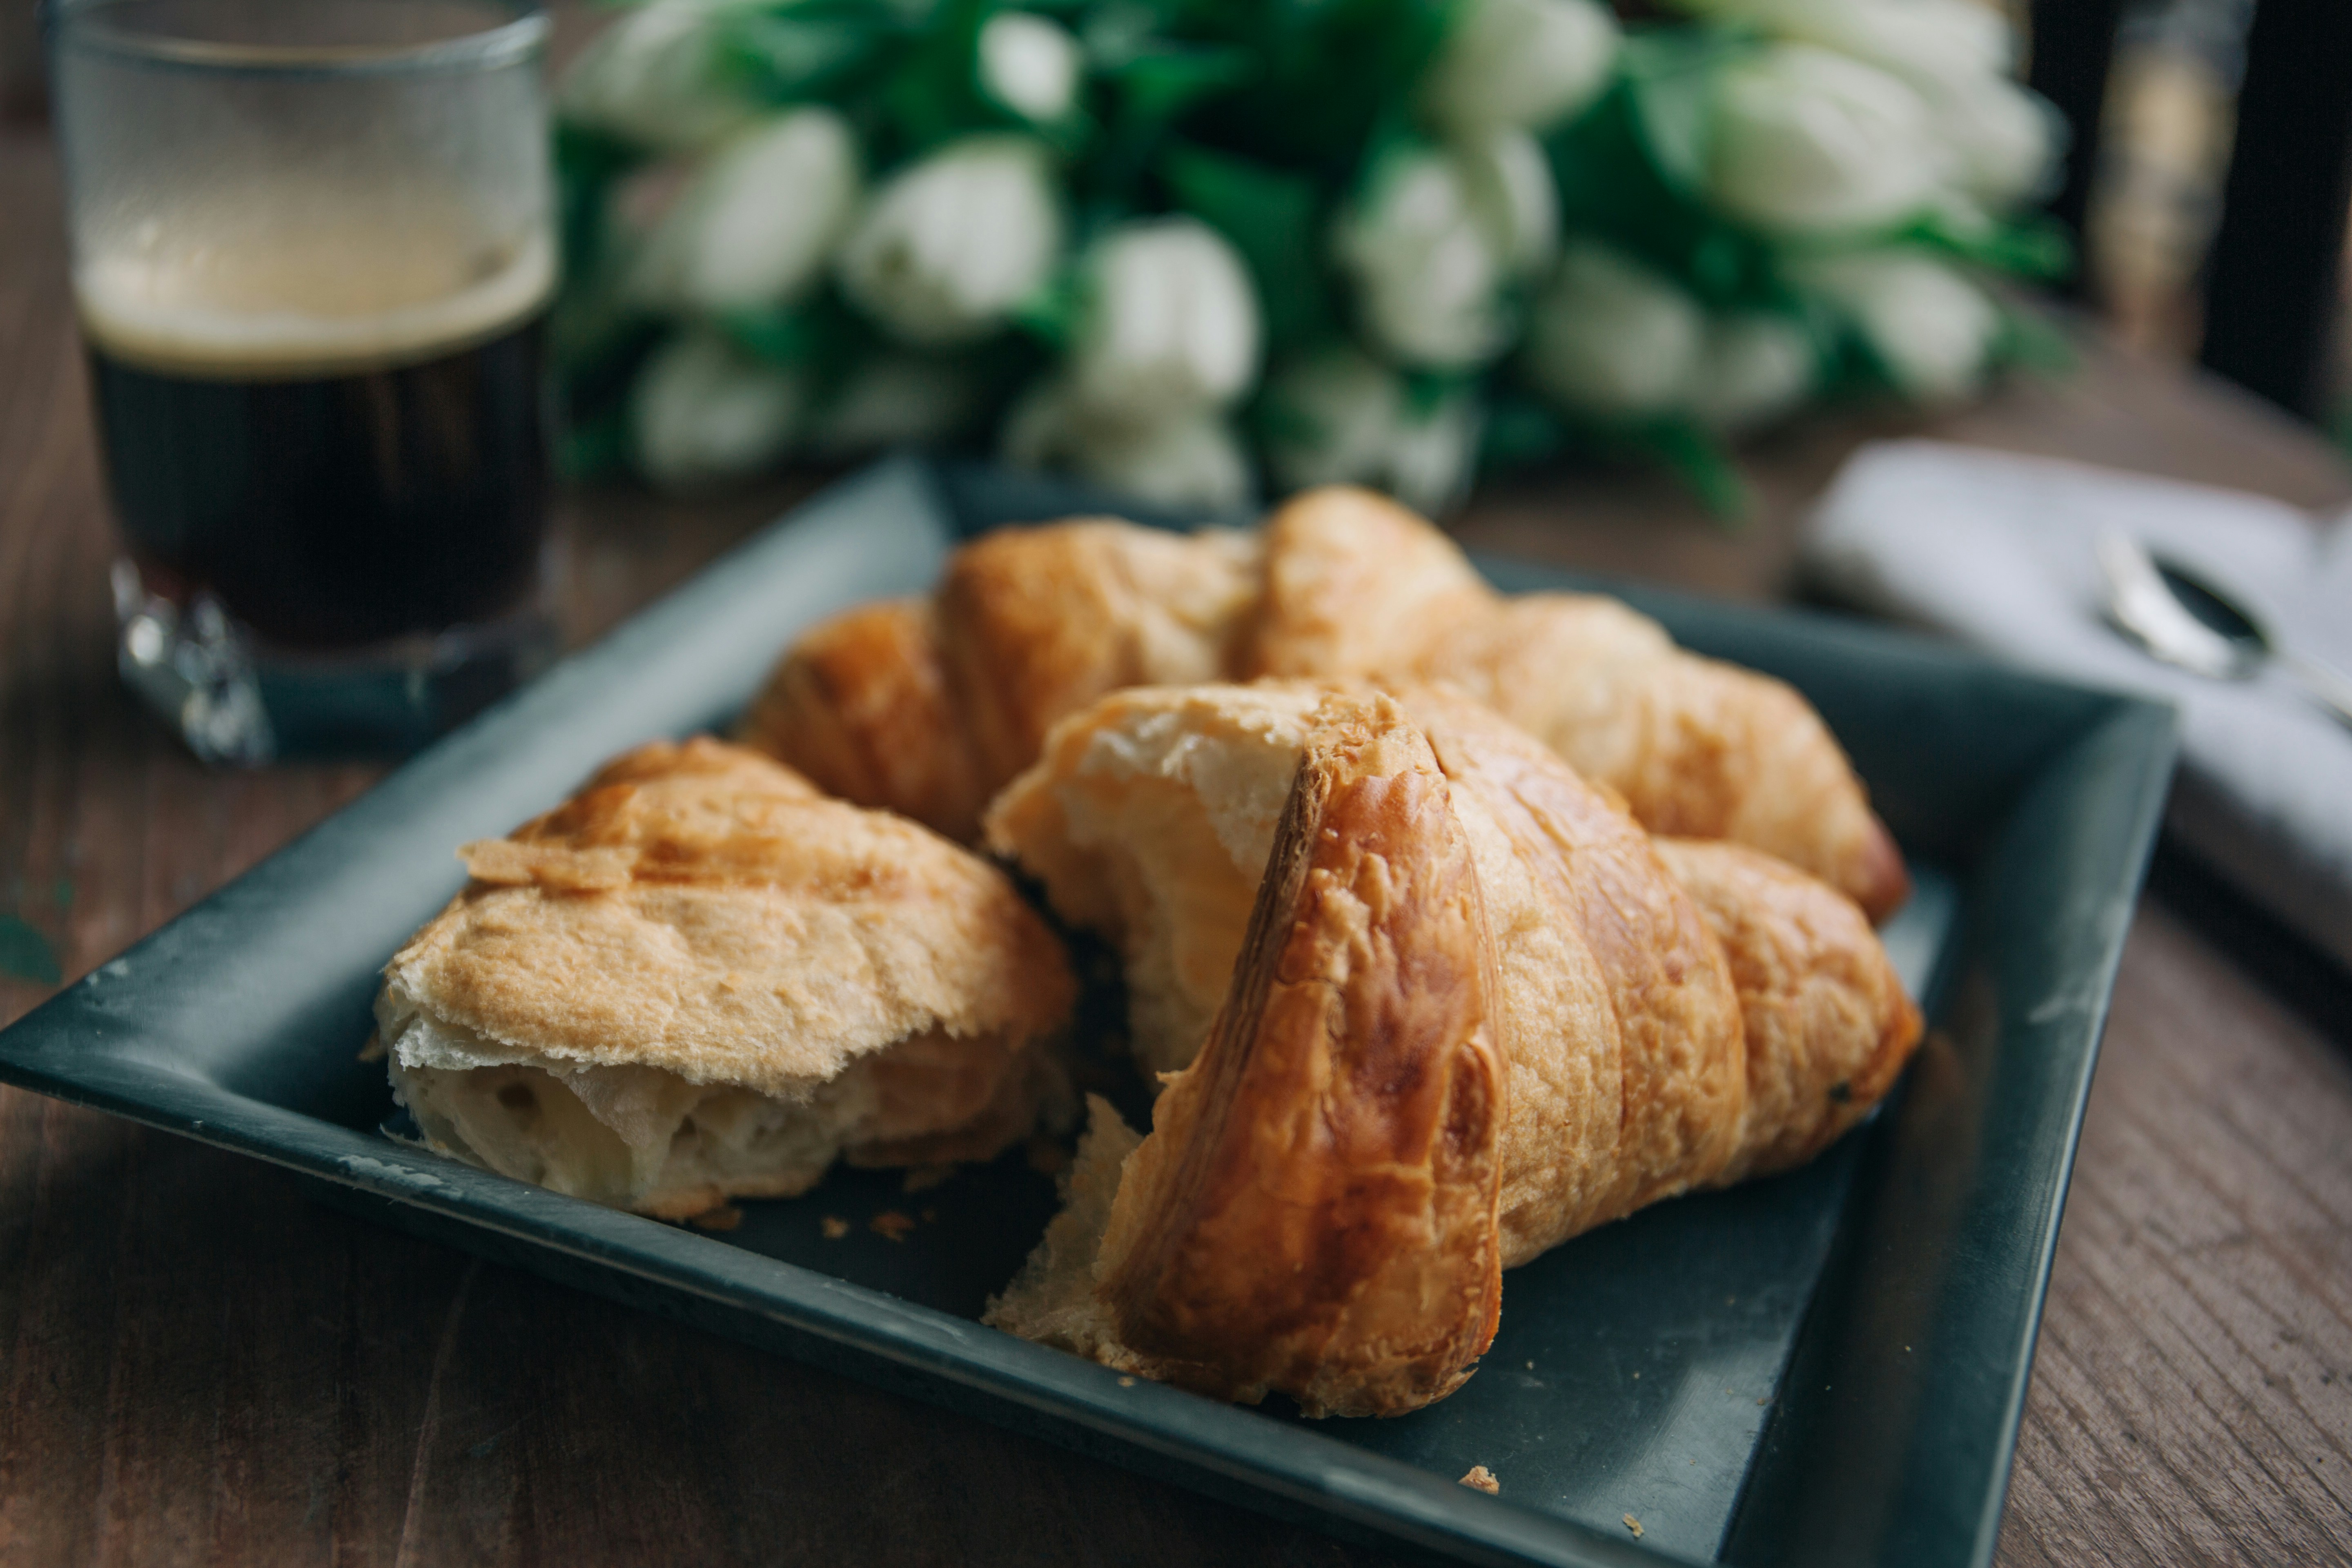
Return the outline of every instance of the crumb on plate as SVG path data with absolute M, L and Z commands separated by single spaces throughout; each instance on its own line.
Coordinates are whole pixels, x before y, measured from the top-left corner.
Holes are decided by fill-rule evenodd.
M 894 1242 L 903 1241 L 907 1234 L 916 1227 L 918 1221 L 901 1211 L 891 1209 L 877 1214 L 869 1222 L 869 1228 Z
M 847 1220 L 839 1216 L 828 1215 L 822 1217 L 820 1221 L 821 1233 L 827 1240 L 838 1240 L 846 1237 L 851 1227 Z
M 1468 1472 L 1460 1479 L 1459 1484 L 1492 1495 L 1498 1494 L 1500 1490 L 1499 1479 L 1485 1465 L 1474 1465 Z

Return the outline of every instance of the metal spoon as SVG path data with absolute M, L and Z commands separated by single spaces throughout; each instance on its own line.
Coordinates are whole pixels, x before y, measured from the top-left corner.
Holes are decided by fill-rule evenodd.
M 2342 723 L 2352 726 L 2352 679 L 2329 666 L 2284 647 L 2261 619 L 2191 568 L 2152 553 L 2126 533 L 2112 531 L 2099 537 L 2095 552 L 2107 584 L 2106 613 L 2110 622 L 2155 658 L 2213 679 L 2250 679 L 2273 662 L 2294 678 L 2305 695 Z

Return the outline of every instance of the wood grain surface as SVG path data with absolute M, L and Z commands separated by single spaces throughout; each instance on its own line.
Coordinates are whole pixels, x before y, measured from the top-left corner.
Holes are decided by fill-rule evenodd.
M 358 1564 L 706 1563 L 1368 1564 L 1383 1558 L 312 1206 L 285 1173 L 24 1093 L 0 1088 L 0 1564 L 239 1562 Z M 2296 961 L 2187 868 L 2143 907 L 2126 954 L 2069 1204 L 2001 1542 L 2008 1564 L 2352 1562 L 2352 1006 L 2339 980 Z M 93 966 L 365 789 L 376 773 L 352 766 L 207 773 L 179 752 L 116 685 L 104 574 L 111 549 L 64 279 L 51 151 L 37 128 L 0 128 L 0 906 L 43 934 L 68 978 Z M 1849 420 L 1756 453 L 1759 515 L 1738 534 L 1709 526 L 1662 482 L 1638 475 L 1552 476 L 1485 495 L 1460 525 L 1474 544 L 1754 598 L 1782 588 L 1799 510 L 1857 439 L 1907 426 Z M 2267 491 L 2311 506 L 2343 502 L 2352 481 L 2318 441 L 2210 384 L 2193 385 L 2093 343 L 2074 379 L 2017 386 L 1937 433 Z M 625 492 L 568 500 L 567 618 L 574 639 L 593 636 L 792 499 L 782 485 L 688 511 Z M 0 979 L 0 1023 L 38 1002 L 49 987 Z

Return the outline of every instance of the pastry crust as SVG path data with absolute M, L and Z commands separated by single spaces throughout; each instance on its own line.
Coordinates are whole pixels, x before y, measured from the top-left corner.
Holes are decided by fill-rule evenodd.
M 1614 788 L 1651 832 L 1746 842 L 1837 886 L 1878 919 L 1899 908 L 1910 890 L 1901 857 L 1841 749 L 1808 702 L 1784 682 L 1680 649 L 1658 625 L 1612 598 L 1574 594 L 1495 595 L 1444 535 L 1399 504 L 1367 490 L 1335 486 L 1301 494 L 1265 522 L 1266 584 L 1243 675 L 1437 680 L 1452 683 L 1537 737 L 1589 778 Z
M 747 715 L 741 739 L 799 769 L 845 800 L 895 810 L 961 842 L 977 837 L 981 810 L 1002 785 L 1034 760 L 1051 724 L 1109 691 L 1130 686 L 1213 681 L 1238 657 L 1232 645 L 1257 595 L 1256 537 L 1217 530 L 1188 537 L 1105 519 L 992 532 L 956 551 L 929 602 L 896 601 L 850 611 L 816 626 L 787 651 Z
M 395 1075 L 430 1135 L 498 1168 L 609 1202 L 668 1215 L 697 1212 L 733 1196 L 802 1191 L 843 1151 L 862 1163 L 985 1157 L 1028 1131 L 1053 1075 L 1041 1046 L 1064 1026 L 1075 988 L 1058 943 L 998 869 L 913 824 L 825 798 L 802 777 L 754 752 L 700 739 L 639 748 L 600 771 L 571 801 L 501 839 L 469 844 L 461 851 L 474 879 L 388 963 L 376 1013 Z
M 1305 493 L 1276 512 L 1260 533 L 1180 535 L 1100 519 L 994 532 L 958 550 L 930 600 L 856 611 L 811 631 L 782 661 L 747 721 L 744 737 L 849 799 L 901 811 L 960 840 L 974 837 L 982 804 L 1038 756 L 1051 725 L 1110 691 L 1130 687 L 1276 677 L 1450 681 L 1528 731 L 1594 781 L 1618 791 L 1651 831 L 1750 843 L 1833 883 L 1879 918 L 1901 904 L 1909 888 L 1900 856 L 1833 738 L 1807 702 L 1785 683 L 1679 650 L 1656 624 L 1613 600 L 1587 595 L 1496 595 L 1442 531 L 1370 491 L 1333 486 Z
M 1310 682 L 1267 682 L 1252 686 L 1150 687 L 1116 692 L 1055 727 L 1043 759 L 1005 789 L 987 813 L 985 838 L 992 853 L 1012 858 L 1040 882 L 1059 918 L 1105 936 L 1119 952 L 1128 971 L 1130 1041 L 1147 1073 L 1174 1072 L 1191 1065 L 1227 991 L 1274 837 L 1327 688 Z
M 1919 1021 L 1860 909 L 1837 891 L 1759 853 L 1729 845 L 1653 841 L 1614 797 L 1498 716 L 1445 687 L 1375 689 L 1274 683 L 1120 693 L 1066 721 L 990 814 L 991 842 L 1040 874 L 1059 913 L 1121 939 L 1132 992 L 1171 984 L 1178 970 L 1152 954 L 1187 949 L 1228 984 L 1199 1057 L 1170 1081 L 1141 1143 L 1097 1118 L 1065 1218 L 988 1321 L 1116 1365 L 1238 1399 L 1279 1388 L 1313 1410 L 1394 1412 L 1444 1395 L 1493 1330 L 1466 1283 L 1489 1254 L 1505 1268 L 1645 1203 L 1810 1159 L 1888 1089 L 1917 1037 Z M 1351 1129 L 1431 1125 L 1433 1063 L 1449 1064 L 1446 1094 L 1476 1097 L 1473 1061 L 1491 1078 L 1481 1135 L 1434 1144 L 1350 1136 Z M 1264 778 L 1287 770 L 1295 780 L 1258 873 L 1250 872 Z M 1463 1195 L 1428 1206 L 1475 1171 L 1493 1180 L 1493 1205 L 1475 1223 Z M 1181 1038 L 1138 1034 L 1149 1060 L 1185 1059 Z M 1228 912 L 1247 888 L 1252 918 L 1236 938 Z M 1138 1016 L 1176 1020 L 1188 1010 L 1154 1004 Z M 1370 1354 L 1364 1324 L 1378 1322 L 1384 1354 Z
M 1638 822 L 1530 737 L 1450 689 L 1414 687 L 1403 689 L 1403 708 L 1424 731 L 1458 797 L 1469 796 L 1491 816 L 1541 901 L 1538 924 L 1571 936 L 1599 976 L 1606 1008 L 1596 1017 L 1580 996 L 1570 1009 L 1526 952 L 1507 1035 L 1513 1065 L 1514 1114 L 1507 1138 L 1506 1260 L 1512 1267 L 1591 1226 L 1715 1179 L 1735 1154 L 1746 1101 L 1745 1041 L 1733 971 L 1718 943 Z M 1613 1076 L 1618 1091 L 1612 1101 L 1601 1089 Z M 1589 1058 L 1613 1050 L 1614 1064 Z
M 1656 847 L 1677 881 L 1690 893 L 1729 961 L 1741 1007 L 1746 1039 L 1747 1100 L 1737 1152 L 1715 1181 L 1724 1185 L 1805 1164 L 1865 1115 L 1891 1089 L 1922 1035 L 1922 1018 L 1859 908 L 1834 889 L 1768 856 L 1730 843 L 1660 838 Z
M 1036 758 L 1051 724 L 1108 692 L 1130 686 L 1187 684 L 1216 679 L 1235 657 L 1231 644 L 1255 594 L 1259 542 L 1250 535 L 1218 530 L 1185 536 L 1111 520 L 1066 522 L 1047 530 L 1004 530 L 978 540 L 953 555 L 935 593 L 942 658 L 951 671 L 991 794 Z
M 1467 1378 L 1499 1320 L 1501 1252 L 1495 1224 L 1505 1088 L 1495 1037 L 1493 952 L 1472 857 L 1427 744 L 1391 702 L 1326 703 L 1304 747 L 1223 1009 L 1197 1060 L 1171 1081 L 1155 1107 L 1153 1131 L 1126 1157 L 1092 1268 L 1100 1319 L 1063 1314 L 1101 1359 L 1224 1398 L 1255 1403 L 1271 1390 L 1289 1394 L 1308 1415 L 1398 1415 L 1444 1396 Z M 1048 1317 L 1033 1277 L 992 1309 L 992 1321 L 1017 1329 Z
M 758 695 L 741 723 L 741 740 L 762 752 L 785 759 L 823 791 L 845 801 L 888 808 L 961 841 L 995 787 L 974 758 L 940 652 L 929 603 L 902 598 L 864 605 L 819 624 L 799 640 Z

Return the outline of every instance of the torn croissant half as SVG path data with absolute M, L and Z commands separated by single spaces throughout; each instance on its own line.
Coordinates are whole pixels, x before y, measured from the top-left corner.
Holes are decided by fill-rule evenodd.
M 1880 919 L 1908 896 L 1905 865 L 1843 752 L 1811 705 L 1785 682 L 1679 649 L 1656 623 L 1605 595 L 1494 593 L 1443 532 L 1397 504 L 1361 489 L 1331 486 L 1293 499 L 1253 535 L 1213 531 L 1188 537 L 1102 519 L 996 531 L 958 550 L 930 597 L 867 605 L 818 626 L 786 652 L 747 719 L 743 736 L 845 798 L 898 810 L 961 840 L 971 840 L 987 801 L 1037 757 L 1054 723 L 1125 688 L 1276 677 L 1451 682 L 1520 725 L 1590 778 L 1616 791 L 1653 832 L 1748 843 L 1832 883 Z
M 739 1196 L 790 1196 L 810 1188 L 838 1157 L 861 1164 L 937 1163 L 988 1158 L 1024 1135 L 1066 1090 L 1048 1046 L 1066 1023 L 1075 987 L 1058 942 L 996 868 L 915 824 L 826 798 L 799 774 L 752 751 L 702 739 L 650 745 L 614 760 L 562 805 L 500 839 L 464 847 L 471 880 L 387 965 L 375 1012 L 394 1088 L 432 1145 L 496 1171 L 581 1197 L 667 1218 L 690 1217 Z
M 1654 1200 L 1801 1163 L 1850 1126 L 1893 1084 L 1921 1022 L 1859 907 L 1832 887 L 1738 845 L 1654 840 L 1616 801 L 1502 718 L 1446 688 L 1364 689 L 1266 683 L 1121 692 L 1065 722 L 989 814 L 990 842 L 1039 878 L 1059 914 L 1107 935 L 1125 955 L 1138 1054 L 1170 1079 L 1139 1142 L 1100 1108 L 1070 1178 L 1070 1205 L 988 1321 L 1110 1363 L 1239 1399 L 1281 1389 L 1312 1412 L 1394 1414 L 1455 1387 L 1493 1333 L 1497 1271 Z
M 1213 1395 L 1253 1402 L 1280 1389 L 1312 1414 L 1391 1415 L 1419 1407 L 1456 1388 L 1492 1338 L 1498 1319 L 1502 1255 L 1495 1224 L 1504 1091 L 1490 939 L 1469 848 L 1425 740 L 1370 708 L 1320 716 L 1287 796 L 1224 1005 L 1195 1063 L 1171 1081 L 1154 1110 L 1154 1131 L 1125 1154 L 1109 1203 L 1101 1203 L 1103 1142 L 1119 1134 L 1097 1123 L 1085 1150 L 1087 1217 L 1100 1217 L 1099 1239 L 1066 1225 L 988 1320 Z

